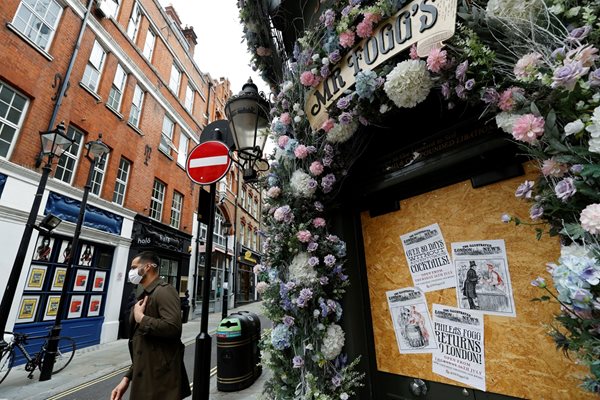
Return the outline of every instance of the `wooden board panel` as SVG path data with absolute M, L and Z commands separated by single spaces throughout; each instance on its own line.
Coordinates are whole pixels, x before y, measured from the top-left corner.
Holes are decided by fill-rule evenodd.
M 595 397 L 579 388 L 579 379 L 585 375 L 587 369 L 576 365 L 555 349 L 554 343 L 547 334 L 549 324 L 553 322 L 552 316 L 557 310 L 557 305 L 530 301 L 543 293 L 529 283 L 539 275 L 550 279 L 545 269 L 546 262 L 556 262 L 560 252 L 558 239 L 545 236 L 541 241 L 536 241 L 533 227 L 502 223 L 500 217 L 504 212 L 520 216 L 527 221 L 530 204 L 514 197 L 515 188 L 527 178 L 534 179 L 535 173 L 531 165 L 526 165 L 527 175 L 473 190 L 469 181 L 459 183 L 402 201 L 400 211 L 373 218 L 366 212 L 361 214 L 378 370 L 461 386 L 461 384 L 432 373 L 431 354 L 401 355 L 398 351 L 394 331 L 385 295 L 386 291 L 413 285 L 399 235 L 438 222 L 450 253 L 450 242 L 500 239 L 505 240 L 509 266 L 515 300 L 517 317 L 485 316 L 485 354 L 488 391 L 529 399 L 591 399 Z M 456 306 L 455 288 L 426 293 L 430 313 L 433 303 Z

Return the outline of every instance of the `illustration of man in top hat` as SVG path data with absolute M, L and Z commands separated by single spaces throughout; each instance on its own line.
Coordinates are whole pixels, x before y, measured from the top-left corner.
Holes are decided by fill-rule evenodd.
M 476 265 L 476 261 L 469 261 L 469 269 L 467 272 L 463 287 L 463 295 L 467 297 L 470 309 L 479 309 L 476 290 L 476 286 L 479 280 L 479 278 L 475 269 Z

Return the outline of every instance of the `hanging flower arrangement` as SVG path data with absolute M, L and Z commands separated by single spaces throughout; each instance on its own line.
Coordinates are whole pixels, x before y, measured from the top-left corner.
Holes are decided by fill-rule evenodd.
M 255 268 L 268 317 L 274 322 L 271 334 L 262 342 L 263 362 L 275 372 L 264 388 L 267 399 L 347 399 L 354 394 L 362 376 L 357 371 L 358 358 L 349 363 L 342 350 L 346 338 L 340 322 L 343 313 L 340 300 L 349 282 L 344 272 L 345 242 L 329 233 L 326 208 L 338 190 L 350 166 L 364 146 L 361 133 L 363 126 L 380 122 L 391 108 L 414 108 L 429 96 L 439 96 L 450 110 L 460 104 L 484 106 L 484 119 L 494 123 L 539 164 L 539 179 L 518 186 L 514 195 L 532 203 L 528 224 L 541 224 L 536 229 L 538 238 L 545 233 L 562 237 L 563 251 L 558 263 L 547 266 L 553 283 L 539 277 L 531 283 L 548 292 L 537 300 L 557 301 L 557 324 L 552 334 L 559 348 L 572 353 L 579 362 L 589 365 L 590 373 L 582 385 L 590 391 L 600 392 L 600 160 L 600 23 L 600 5 L 597 1 L 533 0 L 469 1 L 459 7 L 456 34 L 441 47 L 434 47 L 422 58 L 414 47 L 371 70 L 357 73 L 355 86 L 344 92 L 327 111 L 327 117 L 317 129 L 311 127 L 303 108 L 309 93 L 330 75 L 342 58 L 358 41 L 372 36 L 379 25 L 405 5 L 403 0 L 336 1 L 320 13 L 319 22 L 296 41 L 291 62 L 277 86 L 270 130 L 277 147 L 271 158 L 271 170 L 263 182 L 266 193 L 265 219 L 266 235 L 263 264 Z M 240 2 L 240 15 L 248 30 L 253 21 L 248 17 L 262 1 Z M 267 57 L 275 50 L 249 41 L 249 49 L 259 57 Z M 524 219 L 506 214 L 501 219 L 525 225 Z M 268 76 L 271 63 L 255 63 Z

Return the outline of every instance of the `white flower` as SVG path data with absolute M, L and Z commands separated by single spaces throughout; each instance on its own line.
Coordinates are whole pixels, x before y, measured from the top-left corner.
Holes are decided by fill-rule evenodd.
M 386 81 L 384 85 L 384 90 L 388 97 L 399 107 L 412 108 L 426 99 L 433 85 L 431 78 L 424 60 L 407 60 L 398 64 L 386 77 Z
M 282 86 L 282 90 L 284 93 L 292 89 L 293 87 L 293 82 L 291 81 L 285 81 Z
M 564 9 L 563 5 L 559 4 L 556 4 L 548 8 L 548 11 L 553 14 L 557 15 L 563 12 L 564 10 Z
M 327 57 L 323 57 L 321 61 L 323 65 L 328 65 L 330 62 L 329 58 Z
M 507 133 L 512 134 L 513 126 L 515 122 L 521 115 L 506 112 L 502 112 L 496 115 L 496 123 L 498 127 Z
M 488 16 L 506 18 L 519 20 L 524 19 L 528 20 L 532 17 L 535 17 L 537 12 L 542 9 L 543 0 L 490 0 L 487 5 L 486 12 Z
M 319 75 L 319 72 L 317 68 L 313 68 L 312 70 L 311 68 L 311 73 L 314 75 Z
M 308 174 L 301 170 L 295 170 L 290 180 L 290 185 L 293 193 L 298 197 L 303 197 L 307 198 L 312 196 L 315 192 L 317 188 L 317 184 L 315 180 Z
M 313 345 L 309 343 L 309 345 L 308 343 L 305 347 L 306 350 L 312 351 L 313 349 Z
M 305 114 L 305 112 L 301 109 L 299 110 L 297 110 L 297 115 L 300 116 L 304 116 Z
M 566 137 L 580 132 L 584 129 L 585 126 L 581 119 L 577 119 L 577 120 L 571 122 L 565 125 L 564 129 Z
M 309 283 L 317 278 L 317 273 L 308 261 L 310 257 L 307 252 L 301 252 L 294 257 L 289 267 L 289 274 L 290 279 L 296 281 L 304 283 Z
M 319 54 L 315 54 L 312 56 L 312 60 L 316 62 L 316 60 L 317 62 L 320 58 Z
M 570 244 L 572 245 L 565 246 L 561 246 L 561 258 L 564 257 L 568 257 L 573 256 L 582 258 L 585 257 L 590 257 L 589 250 L 587 249 L 583 246 L 576 244 Z
M 358 127 L 357 123 L 354 121 L 347 125 L 339 124 L 335 124 L 334 126 L 327 134 L 326 140 L 332 143 L 342 143 L 348 140 L 354 134 Z
M 296 123 L 300 123 L 302 119 L 301 116 L 298 115 L 294 117 L 294 122 Z
M 318 318 L 320 314 L 320 311 L 317 309 L 316 308 L 313 312 L 313 316 L 314 318 Z
M 297 112 L 301 109 L 301 107 L 299 103 L 294 103 L 293 108 L 294 111 Z
M 349 395 L 345 392 L 344 392 L 340 394 L 340 399 L 343 400 L 347 400 L 349 397 Z
M 387 112 L 390 108 L 387 104 L 383 104 L 381 105 L 379 110 L 380 114 L 383 114 Z
M 586 132 L 587 130 L 590 134 L 592 138 L 600 138 L 600 106 L 596 107 L 590 120 L 592 123 L 588 126 L 586 128 Z
M 580 214 L 580 220 L 582 228 L 588 232 L 595 235 L 600 233 L 600 204 L 591 204 L 586 207 Z
M 267 289 L 269 285 L 265 282 L 261 281 L 256 284 L 256 290 L 259 294 L 263 294 Z
M 336 324 L 331 324 L 327 329 L 321 348 L 321 352 L 324 358 L 328 360 L 333 360 L 340 354 L 345 342 L 345 335 L 343 330 L 340 326 Z
M 600 154 L 600 138 L 591 138 L 588 143 L 589 145 L 589 151 L 592 152 Z

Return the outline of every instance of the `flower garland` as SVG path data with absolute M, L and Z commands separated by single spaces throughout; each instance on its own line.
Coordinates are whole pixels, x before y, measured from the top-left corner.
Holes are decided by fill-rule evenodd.
M 556 300 L 561 306 L 552 335 L 558 346 L 591 367 L 583 387 L 600 393 L 600 219 L 600 75 L 598 47 L 600 43 L 600 3 L 592 0 L 511 0 L 471 1 L 459 8 L 457 31 L 444 48 L 435 48 L 422 60 L 413 47 L 405 60 L 390 60 L 373 71 L 359 72 L 354 89 L 344 93 L 328 111 L 329 117 L 318 130 L 312 130 L 302 109 L 306 94 L 330 74 L 333 67 L 359 39 L 372 36 L 374 28 L 404 5 L 404 0 L 338 0 L 320 14 L 320 24 L 297 40 L 288 72 L 277 88 L 271 132 L 277 146 L 264 186 L 266 191 L 265 223 L 267 230 L 264 262 L 256 268 L 267 314 L 275 322 L 270 337 L 262 342 L 264 361 L 275 373 L 264 389 L 268 399 L 345 399 L 353 395 L 362 375 L 356 372 L 357 359 L 349 364 L 343 353 L 344 333 L 339 323 L 343 313 L 339 302 L 349 282 L 343 268 L 346 251 L 344 242 L 327 231 L 326 207 L 361 147 L 361 127 L 381 121 L 390 108 L 413 108 L 430 96 L 441 96 L 449 110 L 460 103 L 485 106 L 485 114 L 517 142 L 539 165 L 540 173 L 537 181 L 527 181 L 517 188 L 515 195 L 532 202 L 529 224 L 541 224 L 536 228 L 538 239 L 542 234 L 560 235 L 564 246 L 558 264 L 548 264 L 554 289 L 541 277 L 531 283 L 549 292 L 537 300 Z M 246 17 L 257 3 L 248 0 L 241 4 L 242 20 L 248 22 Z M 248 42 L 255 61 L 267 53 Z M 527 224 L 516 216 L 503 215 L 503 221 Z M 254 66 L 269 69 L 269 63 L 261 61 Z

